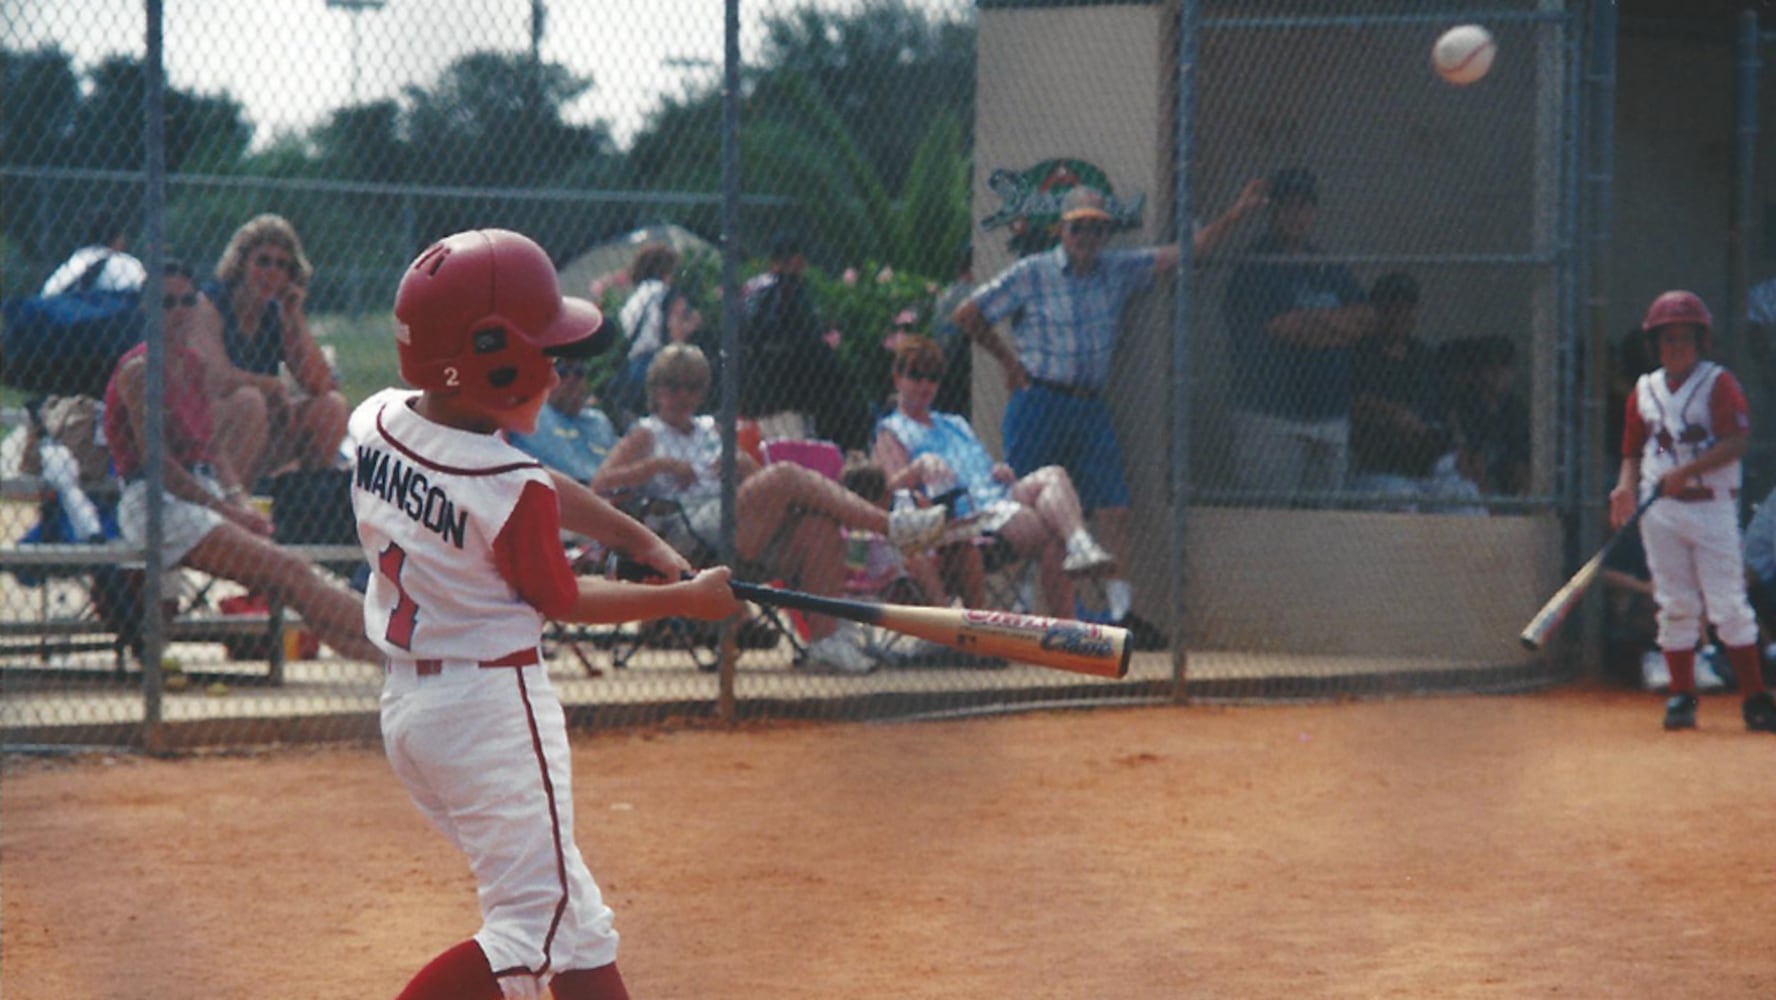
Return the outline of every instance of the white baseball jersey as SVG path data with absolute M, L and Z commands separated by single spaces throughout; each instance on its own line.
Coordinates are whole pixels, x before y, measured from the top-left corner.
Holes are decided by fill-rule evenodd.
M 1726 369 L 1711 361 L 1701 361 L 1676 390 L 1670 388 L 1663 368 L 1641 376 L 1634 389 L 1634 403 L 1645 430 L 1640 469 L 1640 496 L 1646 496 L 1669 472 L 1701 455 L 1716 443 L 1714 388 Z M 1701 474 L 1694 484 L 1725 496 L 1740 489 L 1743 465 L 1738 459 Z
M 357 458 L 352 495 L 362 545 L 373 570 L 365 601 L 367 633 L 390 658 L 381 700 L 381 730 L 390 765 L 422 814 L 464 853 L 475 876 L 483 922 L 475 937 L 507 1000 L 542 998 L 559 972 L 603 967 L 616 960 L 618 937 L 610 910 L 575 844 L 571 764 L 564 714 L 537 650 L 544 616 L 563 613 L 577 596 L 577 585 L 560 544 L 558 498 L 543 467 L 500 437 L 445 427 L 423 418 L 409 406 L 418 393 L 388 389 L 361 403 L 349 420 Z
M 512 520 L 526 491 L 544 491 L 554 504 L 554 487 L 541 464 L 500 437 L 445 427 L 420 417 L 407 405 L 418 393 L 387 389 L 360 405 L 351 418 L 350 433 L 358 448 L 352 500 L 366 557 L 373 569 L 365 600 L 367 633 L 390 657 L 489 660 L 537 645 L 544 622 L 544 612 L 526 600 L 500 570 L 496 540 Z M 534 555 L 540 564 L 523 566 L 526 577 L 572 576 L 561 547 L 556 513 L 555 542 Z

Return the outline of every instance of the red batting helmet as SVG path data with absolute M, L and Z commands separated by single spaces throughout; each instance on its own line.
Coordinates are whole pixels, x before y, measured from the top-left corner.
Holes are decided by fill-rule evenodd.
M 585 356 L 603 350 L 611 338 L 598 309 L 588 301 L 560 296 L 556 271 L 547 254 L 530 238 L 508 230 L 488 229 L 453 234 L 435 243 L 414 260 L 400 282 L 395 305 L 397 347 L 402 378 L 419 389 L 463 396 L 490 409 L 505 409 L 548 388 L 552 356 Z
M 1711 314 L 1701 299 L 1692 292 L 1681 290 L 1674 290 L 1661 293 L 1651 304 L 1641 325 L 1643 331 L 1654 334 L 1661 327 L 1677 324 L 1689 324 L 1701 328 L 1697 343 L 1699 348 L 1706 348 L 1712 324 Z

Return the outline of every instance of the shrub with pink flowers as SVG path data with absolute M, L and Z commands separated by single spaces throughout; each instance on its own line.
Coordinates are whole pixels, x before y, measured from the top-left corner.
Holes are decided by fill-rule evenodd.
M 893 349 L 906 334 L 930 334 L 933 326 L 932 306 L 940 285 L 932 279 L 870 261 L 846 270 L 834 278 L 810 268 L 806 275 L 817 310 L 827 328 L 839 331 L 838 353 L 860 388 L 875 400 L 889 393 Z

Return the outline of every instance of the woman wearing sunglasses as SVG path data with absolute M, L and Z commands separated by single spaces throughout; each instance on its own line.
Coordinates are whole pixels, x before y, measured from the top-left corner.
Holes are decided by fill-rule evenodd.
M 214 281 L 204 288 L 208 302 L 200 308 L 198 336 L 193 343 L 210 368 L 217 429 L 214 451 L 230 459 L 248 486 L 291 465 L 307 470 L 331 468 L 345 435 L 349 409 L 329 363 L 311 333 L 305 311 L 305 295 L 314 270 L 291 223 L 280 216 L 263 213 L 237 229 L 217 264 Z M 292 392 L 280 375 L 280 365 L 287 369 L 296 386 Z
M 878 422 L 873 456 L 887 476 L 890 490 L 922 488 L 932 496 L 960 487 L 965 490 L 969 507 L 979 515 L 976 530 L 1002 538 L 1018 557 L 1037 559 L 1047 613 L 1057 617 L 1072 617 L 1074 609 L 1073 577 L 1103 574 L 1113 569 L 1115 561 L 1086 528 L 1079 498 L 1067 470 L 1057 465 L 1044 466 L 1019 479 L 1008 464 L 994 461 L 965 418 L 931 409 L 945 369 L 942 349 L 929 337 L 908 337 L 897 350 L 892 373 L 898 408 Z M 979 607 L 984 596 L 975 584 L 963 596 L 968 606 Z

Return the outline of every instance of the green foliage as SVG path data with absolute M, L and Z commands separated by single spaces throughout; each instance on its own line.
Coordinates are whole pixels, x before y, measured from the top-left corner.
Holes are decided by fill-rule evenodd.
M 891 218 L 894 259 L 902 267 L 934 275 L 948 275 L 954 272 L 960 249 L 970 240 L 970 171 L 960 124 L 955 116 L 945 111 L 934 118 L 915 152 L 906 186 Z
M 671 221 L 708 235 L 722 228 L 719 207 L 598 203 L 511 196 L 511 191 L 633 190 L 719 192 L 722 95 L 710 83 L 658 107 L 627 152 L 617 148 L 605 123 L 569 124 L 563 111 L 593 90 L 594 80 L 522 53 L 478 50 L 454 61 L 428 86 L 411 86 L 399 96 L 335 109 L 321 125 L 253 147 L 254 126 L 232 96 L 166 90 L 167 240 L 173 252 L 206 274 L 236 226 L 260 212 L 276 211 L 295 223 L 318 270 L 310 301 L 320 313 L 380 305 L 405 262 L 431 238 L 466 227 L 496 224 L 527 231 L 559 258 L 640 225 Z M 973 109 L 974 27 L 898 0 L 866 0 L 844 12 L 800 11 L 767 16 L 759 61 L 743 69 L 742 168 L 747 194 L 776 194 L 794 207 L 744 205 L 740 224 L 757 254 L 770 233 L 785 226 L 801 230 L 815 260 L 834 269 L 856 260 L 879 260 L 899 271 L 946 275 L 968 233 L 968 161 Z M 139 58 L 114 55 L 83 71 L 60 49 L 0 52 L 0 164 L 135 171 L 142 163 L 141 105 L 146 76 Z M 19 286 L 35 283 L 75 245 L 89 207 L 106 204 L 130 215 L 136 188 L 110 181 L 30 178 L 0 184 L 0 226 L 9 240 L 8 275 Z M 692 291 L 709 324 L 719 324 L 714 263 L 705 290 Z M 450 194 L 348 190 L 352 184 L 448 187 Z M 301 186 L 258 184 L 260 178 L 315 182 Z M 696 281 L 697 264 L 686 261 L 679 281 Z M 464 189 L 487 189 L 486 199 L 462 195 Z
M 851 13 L 835 14 L 806 9 L 767 18 L 763 59 L 743 72 L 746 97 L 741 114 L 741 169 L 747 191 L 780 194 L 799 205 L 791 211 L 750 207 L 743 211 L 742 231 L 755 234 L 751 252 L 762 252 L 769 233 L 788 226 L 803 231 L 812 260 L 836 266 L 870 256 L 904 269 L 949 273 L 968 232 L 968 179 L 973 107 L 974 35 L 973 25 L 940 19 L 898 0 L 872 0 Z M 628 155 L 633 177 L 649 189 L 719 190 L 721 94 L 712 87 L 663 104 L 649 118 Z M 687 211 L 681 222 L 706 233 L 720 228 L 715 209 Z
M 758 70 L 761 80 L 774 76 L 801 77 L 832 110 L 844 129 L 856 136 L 857 146 L 886 189 L 897 192 L 906 185 L 919 141 L 933 119 L 946 112 L 956 116 L 966 134 L 972 131 L 975 53 L 973 25 L 937 17 L 902 0 L 869 0 L 842 14 L 804 7 L 788 14 L 765 19 L 766 38 Z M 750 103 L 757 107 L 765 102 L 756 93 Z
M 828 328 L 841 332 L 837 351 L 858 385 L 872 398 L 881 398 L 889 389 L 894 335 L 898 333 L 931 333 L 933 303 L 942 286 L 928 277 L 904 271 L 873 261 L 833 276 L 810 269 L 807 278 L 817 311 Z

